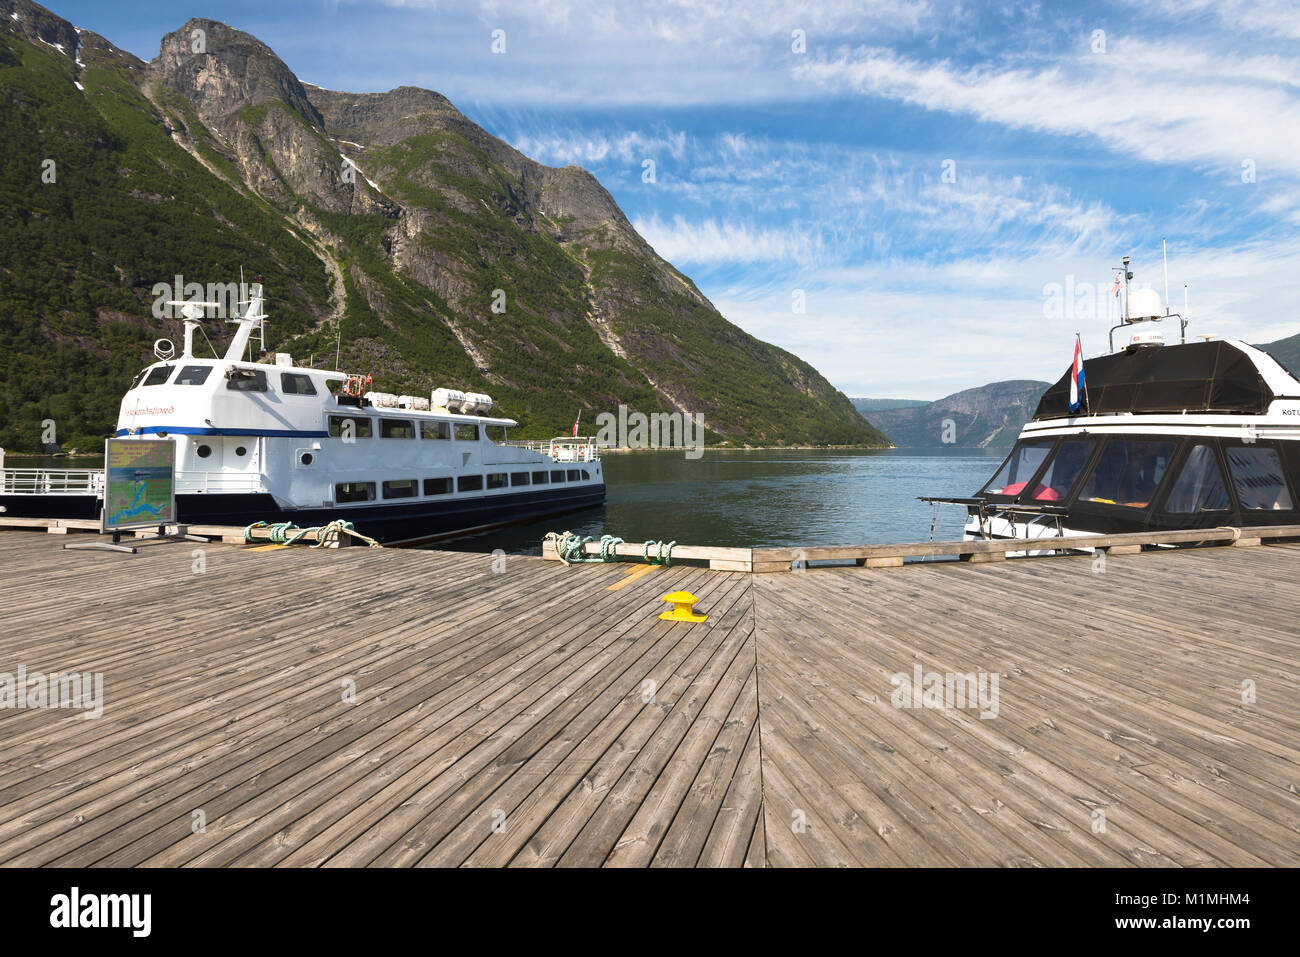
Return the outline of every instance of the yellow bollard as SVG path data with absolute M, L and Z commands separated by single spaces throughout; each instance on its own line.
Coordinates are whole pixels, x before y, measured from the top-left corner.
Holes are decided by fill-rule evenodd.
M 683 591 L 677 591 L 663 596 L 663 600 L 672 603 L 672 609 L 662 612 L 658 617 L 663 620 L 692 622 L 697 623 L 707 620 L 707 614 L 699 614 L 694 611 L 693 607 L 697 600 L 693 594 Z

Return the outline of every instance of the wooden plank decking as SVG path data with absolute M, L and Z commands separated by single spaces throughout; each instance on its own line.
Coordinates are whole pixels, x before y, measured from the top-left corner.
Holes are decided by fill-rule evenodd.
M 89 721 L 73 710 L 0 710 L 0 865 L 622 866 L 1300 864 L 1300 545 L 1110 557 L 1102 574 L 1087 556 L 971 566 L 924 564 L 884 573 L 850 567 L 764 577 L 695 567 L 567 566 L 535 559 L 427 551 L 204 546 L 200 573 L 193 543 L 143 543 L 137 555 L 60 550 L 61 541 L 39 533 L 0 530 L 0 672 L 103 672 L 104 716 Z M 998 673 L 997 717 L 982 720 L 973 709 L 895 709 L 891 674 L 924 671 Z M 659 621 L 662 593 L 691 590 L 711 619 L 701 626 Z M 1254 682 L 1256 701 L 1243 704 L 1242 681 Z

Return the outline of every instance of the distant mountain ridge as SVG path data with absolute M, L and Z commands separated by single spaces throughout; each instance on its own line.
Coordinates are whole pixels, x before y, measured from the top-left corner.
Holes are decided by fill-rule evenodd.
M 869 414 L 869 420 L 900 448 L 973 448 L 1001 450 L 1010 447 L 1024 424 L 1028 421 L 1049 383 L 1035 380 L 1009 380 L 965 390 L 924 405 L 876 412 Z
M 888 411 L 899 409 L 921 407 L 929 404 L 929 400 L 896 399 L 884 398 L 850 397 L 850 401 L 859 412 L 865 415 L 871 412 Z
M 739 445 L 886 445 L 886 441 L 812 365 L 729 324 L 686 276 L 656 254 L 593 176 L 579 167 L 550 168 L 535 162 L 474 124 L 438 93 L 406 86 L 385 93 L 351 94 L 304 85 L 265 43 L 215 20 L 195 19 L 162 39 L 159 55 L 148 64 L 27 0 L 0 0 L 0 357 L 0 387 L 11 400 L 0 423 L 0 447 L 34 451 L 46 419 L 57 422 L 59 443 L 91 448 L 113 427 L 120 397 L 160 336 L 180 340 L 180 323 L 151 317 L 152 287 L 177 275 L 206 284 L 263 274 L 268 298 L 268 348 L 332 364 L 338 341 L 344 369 L 371 373 L 381 391 L 420 394 L 442 385 L 491 394 L 527 438 L 565 433 L 581 409 L 586 420 L 624 404 L 639 412 L 703 412 L 710 440 Z M 214 348 L 228 343 L 231 327 L 217 320 L 204 326 Z

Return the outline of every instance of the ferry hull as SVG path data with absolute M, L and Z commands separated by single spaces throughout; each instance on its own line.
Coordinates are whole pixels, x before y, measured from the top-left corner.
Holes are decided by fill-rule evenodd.
M 386 544 L 416 544 L 484 529 L 531 521 L 603 505 L 607 488 L 602 484 L 587 484 L 556 492 L 527 492 L 448 501 L 419 500 L 415 502 L 317 508 L 282 509 L 269 494 L 178 494 L 176 501 L 179 524 L 245 526 L 257 522 L 291 522 L 300 527 L 320 526 L 339 519 L 354 523 L 357 530 Z M 94 495 L 53 495 L 0 495 L 0 506 L 5 517 L 98 519 L 101 501 Z

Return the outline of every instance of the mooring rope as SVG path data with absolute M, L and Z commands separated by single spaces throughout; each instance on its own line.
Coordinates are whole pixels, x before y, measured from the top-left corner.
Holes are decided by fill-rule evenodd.
M 316 542 L 310 547 L 319 548 L 339 542 L 344 533 L 365 542 L 372 548 L 383 547 L 377 540 L 356 530 L 352 523 L 338 518 L 323 526 L 300 528 L 291 522 L 269 524 L 261 521 L 250 524 L 244 530 L 245 543 L 256 541 L 251 532 L 258 528 L 268 528 L 268 539 L 272 544 L 291 545 L 296 543 L 312 532 L 316 533 Z

